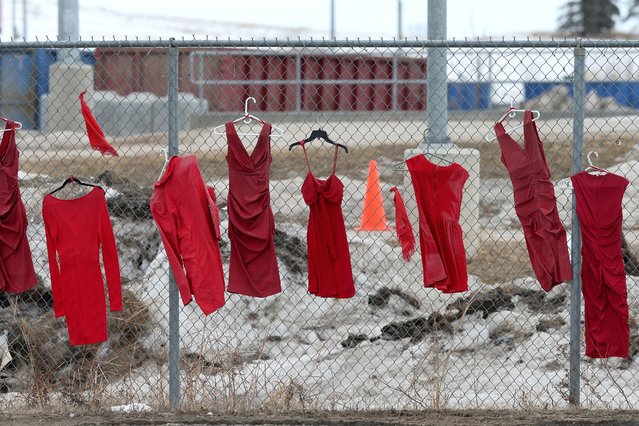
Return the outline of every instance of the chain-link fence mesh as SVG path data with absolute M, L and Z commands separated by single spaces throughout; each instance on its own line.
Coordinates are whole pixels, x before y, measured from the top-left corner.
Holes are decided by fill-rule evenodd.
M 509 104 L 541 112 L 537 124 L 555 187 L 561 221 L 571 231 L 571 191 L 562 182 L 571 175 L 574 50 L 559 43 L 464 46 L 448 44 L 448 100 L 450 145 L 423 146 L 426 129 L 426 48 L 418 45 L 349 43 L 292 45 L 240 43 L 236 45 L 194 41 L 179 45 L 179 154 L 195 154 L 205 182 L 214 188 L 221 217 L 222 238 L 219 243 L 227 280 L 230 251 L 226 203 L 228 191 L 227 139 L 214 128 L 242 116 L 246 98 L 254 97 L 248 111 L 283 130 L 283 136 L 271 138 L 270 196 L 275 219 L 275 244 L 283 292 L 263 299 L 226 293 L 226 306 L 206 317 L 195 303 L 179 307 L 180 408 L 216 410 L 499 408 L 568 407 L 569 390 L 569 326 L 570 282 L 544 293 L 534 277 L 521 225 L 515 213 L 512 186 L 497 142 L 484 140 L 494 136 L 492 126 Z M 19 182 L 29 221 L 28 236 L 39 281 L 35 289 L 16 295 L 1 293 L 0 400 L 4 409 L 23 410 L 30 406 L 99 407 L 138 402 L 158 408 L 168 407 L 169 264 L 148 204 L 165 159 L 162 149 L 168 147 L 168 51 L 167 47 L 127 47 L 115 42 L 98 46 L 79 42 L 69 55 L 75 63 L 54 62 L 60 51 L 50 44 L 31 49 L 0 46 L 0 109 L 3 117 L 23 123 L 16 136 L 20 157 Z M 599 408 L 631 408 L 637 404 L 638 290 L 636 187 L 638 169 L 635 147 L 639 101 L 637 48 L 587 48 L 584 154 L 596 149 L 596 164 L 627 177 L 631 183 L 624 199 L 624 254 L 629 295 L 631 340 L 629 359 L 581 359 L 581 405 Z M 108 341 L 98 345 L 71 347 L 64 318 L 54 318 L 42 209 L 43 197 L 71 175 L 104 188 L 119 251 L 124 303 L 123 312 L 108 312 Z M 469 291 L 449 295 L 424 286 L 420 250 L 406 263 L 394 230 L 360 230 L 371 159 L 377 161 L 384 209 L 373 214 L 395 227 L 392 185 L 401 189 L 418 242 L 418 220 L 411 180 L 402 160 L 423 150 L 435 164 L 457 161 L 471 172 L 465 187 L 461 220 L 467 253 Z M 348 153 L 339 151 L 336 174 L 344 185 L 343 210 L 356 289 L 352 300 L 319 299 L 308 293 L 306 233 L 309 211 L 300 190 L 308 170 L 301 147 L 288 148 L 315 129 L 324 129 L 333 141 L 348 145 Z M 77 96 L 86 88 L 88 105 L 121 157 L 107 157 L 90 150 Z M 314 175 L 325 178 L 332 172 L 333 146 L 316 140 L 306 146 Z M 66 199 L 86 193 L 86 188 L 70 185 L 56 195 Z M 256 136 L 242 136 L 248 155 L 255 148 Z M 244 131 L 260 131 L 259 122 L 236 124 Z M 522 123 L 520 115 L 507 120 L 508 127 Z M 511 133 L 514 140 L 523 141 L 521 129 Z

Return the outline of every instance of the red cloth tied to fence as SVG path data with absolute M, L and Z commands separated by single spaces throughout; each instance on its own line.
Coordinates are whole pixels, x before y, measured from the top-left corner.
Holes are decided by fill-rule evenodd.
M 402 249 L 402 255 L 405 261 L 409 261 L 416 248 L 416 241 L 413 232 L 412 227 L 407 214 L 406 208 L 400 193 L 397 187 L 392 187 L 391 190 L 394 194 L 394 195 L 396 230 Z
M 84 97 L 87 91 L 85 89 L 79 96 L 81 104 L 81 110 L 86 126 L 90 144 L 93 149 L 99 151 L 105 155 L 112 155 L 118 157 L 119 155 L 115 149 L 106 141 L 104 133 L 97 122 L 85 100 Z

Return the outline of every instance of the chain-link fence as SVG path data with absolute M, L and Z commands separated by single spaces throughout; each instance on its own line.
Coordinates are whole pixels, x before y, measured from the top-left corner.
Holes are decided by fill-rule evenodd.
M 178 403 L 181 409 L 220 410 L 494 408 L 564 408 L 572 401 L 592 408 L 632 408 L 639 398 L 637 355 L 639 349 L 636 191 L 639 90 L 637 46 L 630 42 L 527 41 L 473 42 L 317 42 L 132 41 L 60 43 L 7 43 L 0 45 L 0 115 L 23 124 L 16 137 L 20 158 L 19 182 L 29 221 L 28 237 L 39 282 L 34 289 L 16 295 L 0 292 L 0 400 L 4 410 L 24 410 L 32 406 L 101 407 L 138 402 L 162 409 Z M 571 282 L 545 293 L 534 277 L 521 225 L 514 208 L 512 185 L 503 161 L 491 127 L 509 104 L 541 112 L 536 121 L 557 196 L 557 204 L 576 268 L 580 257 L 577 234 L 572 233 L 572 192 L 565 182 L 589 151 L 597 151 L 596 164 L 631 180 L 624 199 L 623 235 L 631 334 L 629 358 L 600 360 L 583 357 L 583 346 L 574 346 L 570 363 Z M 283 292 L 263 299 L 226 293 L 226 306 L 206 317 L 195 302 L 183 307 L 169 278 L 169 263 L 148 204 L 165 159 L 163 150 L 196 155 L 204 180 L 214 189 L 221 218 L 221 251 L 226 279 L 229 265 L 227 139 L 216 127 L 242 116 L 247 97 L 255 98 L 248 111 L 283 130 L 283 136 L 271 138 L 270 199 L 275 218 L 275 245 Z M 104 187 L 119 254 L 124 302 L 122 312 L 107 312 L 109 340 L 98 345 L 70 346 L 65 318 L 54 318 L 42 209 L 42 198 L 70 175 Z M 400 187 L 417 240 L 417 210 L 411 180 L 403 159 L 424 151 L 433 162 L 443 165 L 455 160 L 471 173 L 464 189 L 461 223 L 466 245 L 469 291 L 450 295 L 425 286 L 419 249 L 406 263 L 395 230 L 359 229 L 365 213 L 395 227 L 392 186 Z M 317 129 L 324 129 L 332 140 L 349 147 L 338 154 L 336 175 L 344 185 L 343 209 L 356 292 L 352 299 L 315 298 L 308 291 L 306 234 L 309 212 L 300 190 L 308 170 L 301 147 L 288 148 Z M 444 47 L 448 54 L 448 134 L 452 144 L 425 145 L 428 47 Z M 83 90 L 96 118 L 120 157 L 106 157 L 90 149 L 77 95 Z M 328 177 L 333 163 L 333 146 L 318 140 L 306 145 L 314 175 Z M 369 171 L 370 160 L 376 160 L 384 212 L 372 203 L 364 209 L 365 195 L 377 182 Z M 55 196 L 69 198 L 86 193 L 85 187 L 69 185 Z M 573 325 L 583 339 L 583 323 L 578 305 L 573 305 Z M 257 136 L 241 137 L 248 155 L 255 147 Z M 259 122 L 236 124 L 246 132 L 260 130 Z M 585 50 L 585 74 L 575 73 L 575 67 Z M 522 116 L 507 119 L 508 126 L 520 124 Z M 511 133 L 514 140 L 523 141 L 521 129 Z M 63 48 L 65 62 L 54 61 Z

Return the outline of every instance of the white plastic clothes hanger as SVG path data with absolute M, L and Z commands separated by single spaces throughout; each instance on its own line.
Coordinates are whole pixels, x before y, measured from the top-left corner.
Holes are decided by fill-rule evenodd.
M 169 159 L 168 154 L 168 150 L 165 148 L 161 148 L 162 153 L 163 151 L 165 161 L 163 165 L 159 176 L 158 179 L 159 180 L 161 179 L 165 171 L 168 164 Z
M 512 101 L 510 106 L 495 124 L 501 123 L 508 117 L 512 118 L 515 117 L 517 112 L 525 113 L 526 109 L 517 109 L 513 107 Z M 493 131 L 494 125 L 484 136 L 484 141 L 490 142 L 498 138 Z M 540 112 L 537 110 L 531 110 L 533 117 L 532 121 L 536 121 L 540 116 Z M 506 130 L 506 134 L 510 134 L 513 131 L 523 127 L 524 123 L 522 122 L 521 124 L 512 128 Z
M 429 145 L 426 145 L 426 149 L 422 151 L 414 150 L 411 152 L 412 156 L 410 157 L 422 154 L 430 161 L 431 158 L 436 158 L 442 161 L 446 165 L 450 165 L 454 163 L 451 160 L 442 156 L 429 152 Z M 392 171 L 408 171 L 405 160 L 398 162 L 392 163 L 390 166 Z
M 594 165 L 592 161 L 591 156 L 599 157 L 598 151 L 589 151 L 587 155 L 587 160 L 589 165 L 584 171 L 587 173 L 595 175 L 604 175 L 610 173 L 610 172 L 604 169 L 598 167 Z M 557 189 L 567 190 L 572 190 L 573 188 L 571 181 L 569 178 L 564 179 L 556 185 Z
M 256 99 L 253 97 L 248 97 L 245 101 L 244 115 L 243 116 L 232 121 L 232 123 L 237 123 L 242 121 L 247 124 L 254 120 L 262 124 L 266 123 L 257 117 L 253 115 L 248 112 L 248 106 L 249 100 L 256 104 Z M 282 129 L 276 126 L 272 125 L 271 128 L 272 129 L 271 134 L 272 137 L 281 137 L 284 133 Z M 219 135 L 225 134 L 225 124 L 217 126 L 213 129 L 213 133 Z M 259 136 L 261 133 L 249 132 L 243 132 L 237 131 L 236 133 L 239 135 L 254 136 Z
M 17 126 L 11 129 L 2 129 L 1 128 L 0 133 L 3 133 L 8 130 L 10 131 L 15 130 L 21 129 L 22 127 L 22 123 L 20 122 L 14 121 L 14 122 Z M 0 116 L 0 120 L 1 120 L 5 122 L 11 121 L 1 117 Z
M 595 151 L 590 151 L 587 155 L 587 160 L 590 166 L 585 169 L 585 172 L 596 175 L 603 175 L 609 173 L 607 170 L 594 166 L 591 157 L 593 155 L 598 158 L 599 154 Z

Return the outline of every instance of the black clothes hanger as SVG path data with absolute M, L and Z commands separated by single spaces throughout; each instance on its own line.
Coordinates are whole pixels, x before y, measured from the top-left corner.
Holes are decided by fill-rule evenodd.
M 321 139 L 331 144 L 344 149 L 347 154 L 348 150 L 347 146 L 333 141 L 329 138 L 327 132 L 321 129 L 316 129 L 318 130 L 313 130 L 309 136 L 303 140 L 304 143 L 308 143 L 316 139 Z M 294 147 L 301 144 L 301 142 L 296 142 L 289 145 L 289 151 Z
M 83 182 L 73 176 L 71 176 L 65 180 L 62 185 L 49 193 L 49 194 L 53 194 L 64 188 L 67 184 L 72 183 L 76 183 L 83 186 L 92 187 L 97 187 L 102 188 L 97 185 L 86 183 Z

